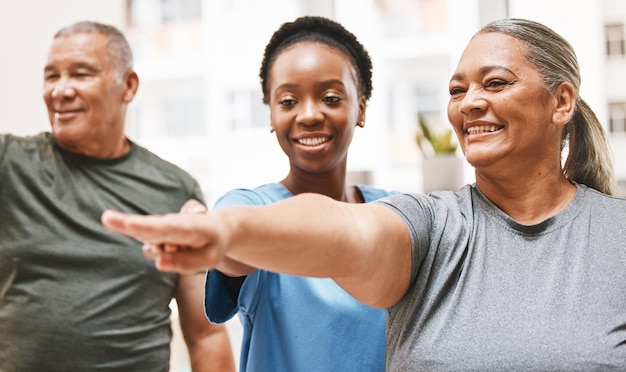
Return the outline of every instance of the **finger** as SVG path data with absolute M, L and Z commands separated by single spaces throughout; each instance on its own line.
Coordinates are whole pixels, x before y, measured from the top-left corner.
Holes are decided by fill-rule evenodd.
M 185 203 L 181 209 L 181 213 L 194 213 L 199 214 L 206 213 L 208 210 L 205 205 L 204 205 L 197 200 L 193 199 L 191 199 L 186 202 Z
M 149 243 L 143 245 L 142 250 L 143 253 L 145 258 L 150 260 L 154 259 L 161 254 L 162 250 L 162 247 L 154 244 L 149 244 Z
M 173 253 L 175 252 L 184 250 L 184 248 L 178 245 L 170 244 L 164 244 L 163 247 L 163 251 L 169 253 Z
M 160 244 L 169 244 L 194 247 L 201 246 L 207 243 L 205 238 L 200 233 L 202 230 L 203 224 L 206 225 L 206 215 L 190 214 L 169 214 L 161 216 L 153 215 L 147 216 L 127 214 L 111 210 L 107 210 L 102 214 L 101 221 L 104 226 L 111 231 L 128 236 L 145 243 Z
M 163 253 L 155 259 L 155 263 L 158 270 L 163 271 L 171 271 L 183 274 L 192 274 L 206 271 L 212 269 L 220 262 L 223 257 L 220 253 L 215 250 L 189 250 L 187 251 L 179 251 L 175 253 Z

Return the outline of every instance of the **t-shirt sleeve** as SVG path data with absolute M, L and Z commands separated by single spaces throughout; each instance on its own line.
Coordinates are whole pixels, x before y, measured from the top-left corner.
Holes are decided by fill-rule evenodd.
M 203 204 L 206 205 L 206 203 L 204 195 L 201 187 L 199 183 L 194 179 L 193 182 L 192 189 L 191 193 L 193 198 L 199 201 Z
M 205 286 L 205 313 L 208 319 L 214 323 L 224 323 L 233 317 L 238 311 L 238 300 L 233 296 L 228 284 L 226 276 L 217 270 L 211 270 L 207 272 Z
M 244 280 L 238 279 L 232 279 L 217 270 L 211 270 L 207 272 L 205 284 L 205 313 L 208 319 L 214 323 L 222 323 L 232 318 L 238 312 L 238 298 L 239 288 L 234 288 L 235 285 L 239 286 L 243 284 Z M 252 190 L 246 189 L 237 189 L 228 192 L 217 200 L 212 209 L 217 209 L 240 205 L 260 205 L 265 204 L 258 194 Z
M 7 135 L 0 135 L 0 166 L 4 163 L 7 147 L 10 137 Z
M 384 205 L 392 210 L 400 216 L 405 223 L 410 235 L 411 241 L 411 254 L 412 260 L 410 282 L 413 283 L 418 274 L 418 270 L 427 253 L 430 241 L 429 240 L 433 219 L 433 212 L 429 196 L 418 194 L 410 194 L 406 193 L 393 195 L 380 199 L 374 202 Z

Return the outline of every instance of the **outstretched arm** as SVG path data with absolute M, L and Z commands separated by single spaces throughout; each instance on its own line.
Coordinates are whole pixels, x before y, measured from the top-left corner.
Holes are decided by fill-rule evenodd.
M 158 253 L 157 266 L 162 270 L 172 270 L 182 272 L 195 272 L 216 267 L 226 257 L 252 266 L 286 274 L 315 277 L 330 277 L 359 301 L 371 306 L 383 308 L 394 305 L 404 294 L 408 286 L 411 267 L 411 250 L 408 230 L 399 216 L 387 207 L 375 203 L 353 204 L 338 202 L 320 194 L 301 194 L 267 206 L 225 208 L 204 214 L 172 214 L 161 216 L 134 216 L 108 211 L 103 214 L 102 222 L 110 230 L 130 236 L 143 242 L 163 247 Z

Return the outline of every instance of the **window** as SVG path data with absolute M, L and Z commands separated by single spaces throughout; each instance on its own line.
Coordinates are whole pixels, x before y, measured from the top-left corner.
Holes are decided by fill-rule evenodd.
M 611 134 L 620 133 L 626 133 L 626 102 L 613 102 L 609 104 L 609 130 Z
M 415 118 L 416 125 L 418 116 L 422 116 L 432 130 L 437 131 L 448 128 L 448 123 L 441 119 L 442 114 L 439 109 L 440 98 L 436 92 L 425 86 L 417 86 L 415 92 L 414 98 Z
M 185 79 L 150 81 L 144 81 L 143 86 L 132 105 L 129 116 L 133 124 L 133 134 L 138 137 L 145 138 L 188 138 L 201 136 L 206 134 L 205 111 L 205 98 L 203 86 L 203 79 L 192 78 Z
M 184 20 L 197 19 L 201 18 L 201 0 L 162 0 L 163 12 L 163 23 L 174 22 Z
M 392 37 L 398 37 L 417 36 L 421 34 L 433 33 L 445 31 L 448 26 L 446 1 L 442 0 L 378 0 L 377 3 L 383 16 L 385 36 Z
M 163 120 L 162 124 L 164 129 L 164 133 L 168 136 L 179 137 L 192 137 L 204 134 L 204 116 L 202 95 L 190 97 L 163 97 L 160 106 Z
M 172 23 L 191 20 L 198 20 L 202 18 L 202 0 L 128 0 L 127 5 L 130 26 L 144 26 L 148 25 Z
M 240 90 L 227 92 L 225 101 L 228 107 L 224 111 L 228 116 L 226 120 L 230 129 L 234 130 L 238 130 L 254 128 L 269 128 L 269 107 L 262 102 L 262 95 L 261 90 Z
M 128 0 L 128 27 L 126 34 L 134 54 L 138 61 L 181 56 L 191 57 L 201 55 L 204 45 L 204 37 L 202 17 L 202 0 Z
M 606 52 L 608 56 L 622 56 L 626 55 L 626 51 L 624 29 L 624 24 L 611 24 L 605 26 L 606 48 Z

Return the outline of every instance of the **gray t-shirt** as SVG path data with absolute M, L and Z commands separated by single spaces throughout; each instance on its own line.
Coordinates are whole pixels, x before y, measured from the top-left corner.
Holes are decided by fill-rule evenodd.
M 582 185 L 577 185 L 577 194 L 571 203 L 560 213 L 536 225 L 523 225 L 510 218 L 493 204 L 472 184 L 457 192 L 436 192 L 429 195 L 414 194 L 388 197 L 379 201 L 395 210 L 405 221 L 412 237 L 412 273 L 410 287 L 402 300 L 387 311 L 387 371 L 626 371 L 626 200 L 608 196 Z
M 141 214 L 177 212 L 186 199 L 202 197 L 198 183 L 179 168 L 159 158 L 138 145 L 133 144 L 129 153 L 117 159 L 101 160 L 75 155 L 59 149 L 48 133 L 26 138 L 0 134 L 0 372 L 55 371 L 164 371 L 168 369 L 171 334 L 169 305 L 177 285 L 177 274 L 157 272 L 152 261 L 144 259 L 139 242 L 106 231 L 100 222 L 101 213 L 108 208 Z

